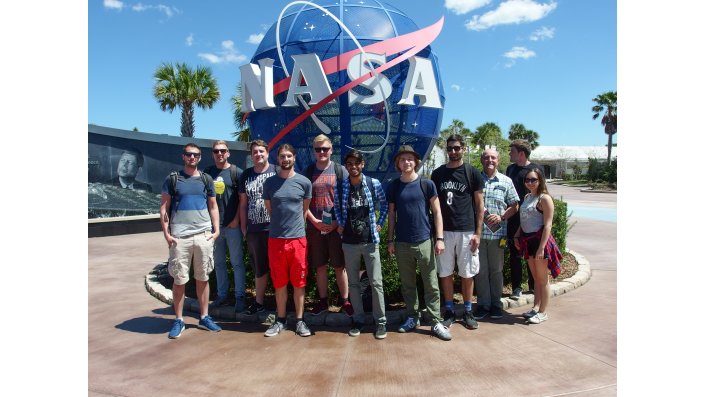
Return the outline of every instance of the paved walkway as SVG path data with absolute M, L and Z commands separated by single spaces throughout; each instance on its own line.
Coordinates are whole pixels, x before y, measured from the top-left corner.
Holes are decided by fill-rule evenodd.
M 528 307 L 510 308 L 499 322 L 481 321 L 479 330 L 469 331 L 458 325 L 452 326 L 453 340 L 446 343 L 433 337 L 428 326 L 410 334 L 389 333 L 385 340 L 377 341 L 369 332 L 352 339 L 345 328 L 314 328 L 315 336 L 302 338 L 289 331 L 273 338 L 263 338 L 264 326 L 233 321 L 222 321 L 223 332 L 212 334 L 196 328 L 197 318 L 186 317 L 187 329 L 179 340 L 169 340 L 166 335 L 173 319 L 173 309 L 146 293 L 143 276 L 157 263 L 166 259 L 167 248 L 160 232 L 89 239 L 88 300 L 88 392 L 94 396 L 264 395 L 363 396 L 367 395 L 390 396 L 428 395 L 432 391 L 441 395 L 524 396 L 554 395 L 609 396 L 617 394 L 617 262 L 617 223 L 578 218 L 568 237 L 568 247 L 586 257 L 592 267 L 592 278 L 586 285 L 550 300 L 550 320 L 539 325 L 526 325 L 520 315 Z M 551 193 L 575 205 L 585 206 L 616 207 L 617 194 L 580 193 L 579 189 L 550 185 Z

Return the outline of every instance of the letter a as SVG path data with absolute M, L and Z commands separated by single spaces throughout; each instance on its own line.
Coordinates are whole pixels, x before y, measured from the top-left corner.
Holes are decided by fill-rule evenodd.
M 402 97 L 398 104 L 410 106 L 414 104 L 414 96 L 418 95 L 420 97 L 419 106 L 435 108 L 442 108 L 442 107 L 432 64 L 429 59 L 414 56 L 409 59 L 410 67 L 407 76 Z

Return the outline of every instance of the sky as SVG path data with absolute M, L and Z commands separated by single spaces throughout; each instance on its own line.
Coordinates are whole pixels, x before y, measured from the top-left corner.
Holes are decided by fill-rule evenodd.
M 390 4 L 404 12 L 422 29 L 445 17 L 443 29 L 431 46 L 439 61 L 441 78 L 446 97 L 442 125 L 446 127 L 457 118 L 472 130 L 487 122 L 496 122 L 506 137 L 510 124 L 519 123 L 539 133 L 539 144 L 605 146 L 608 140 L 599 121 L 592 119 L 592 98 L 601 93 L 617 90 L 617 5 L 615 0 L 578 1 L 530 0 L 389 0 Z M 163 113 L 152 94 L 154 70 L 164 62 L 208 66 L 219 84 L 221 98 L 212 109 L 195 111 L 196 138 L 231 139 L 235 128 L 230 102 L 240 78 L 239 66 L 250 61 L 263 35 L 290 1 L 154 1 L 90 0 L 88 6 L 88 123 L 115 128 L 173 135 L 180 135 L 180 109 Z

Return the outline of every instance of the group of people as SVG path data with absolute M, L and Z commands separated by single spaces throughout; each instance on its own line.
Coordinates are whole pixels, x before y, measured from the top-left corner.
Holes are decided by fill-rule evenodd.
M 365 314 L 361 292 L 361 267 L 363 262 L 371 289 L 374 338 L 383 339 L 387 334 L 381 260 L 379 250 L 381 229 L 388 216 L 387 248 L 398 264 L 402 295 L 406 306 L 406 319 L 397 330 L 403 334 L 420 326 L 417 272 L 422 280 L 424 300 L 433 333 L 442 340 L 452 340 L 450 326 L 459 319 L 468 329 L 478 329 L 477 319 L 503 317 L 502 300 L 504 249 L 509 245 L 512 258 L 512 298 L 521 295 L 521 257 L 527 259 L 535 295 L 534 307 L 523 316 L 531 323 L 545 322 L 550 289 L 548 273 L 558 276 L 561 254 L 550 232 L 554 206 L 540 168 L 528 160 L 532 148 L 525 140 L 512 141 L 508 177 L 498 171 L 499 155 L 494 148 L 482 151 L 482 172 L 462 161 L 467 148 L 462 135 L 450 135 L 445 143 L 449 161 L 432 172 L 430 180 L 417 174 L 422 158 L 410 145 L 401 145 L 393 160 L 400 177 L 392 181 L 385 192 L 380 181 L 364 174 L 365 156 L 354 148 L 345 154 L 340 165 L 332 161 L 333 147 L 330 138 L 322 134 L 314 138 L 312 147 L 316 160 L 301 175 L 295 171 L 297 150 L 287 143 L 277 147 L 277 165 L 269 164 L 269 147 L 262 139 L 251 142 L 249 148 L 253 166 L 243 171 L 227 161 L 230 154 L 225 141 L 214 141 L 212 148 L 215 165 L 199 172 L 200 148 L 193 143 L 183 147 L 184 170 L 171 173 L 163 182 L 160 218 L 169 253 L 168 269 L 173 278 L 173 303 L 176 317 L 168 338 L 178 338 L 185 328 L 183 317 L 184 288 L 192 265 L 200 311 L 199 327 L 214 332 L 222 330 L 208 314 L 209 274 L 215 267 L 218 291 L 212 307 L 227 304 L 229 285 L 225 252 L 228 248 L 233 271 L 236 311 L 254 315 L 264 310 L 265 289 L 270 278 L 275 292 L 276 319 L 263 334 L 272 338 L 287 329 L 286 311 L 289 283 L 293 290 L 297 334 L 304 337 L 312 334 L 304 319 L 304 298 L 309 265 L 314 267 L 319 300 L 311 313 L 315 316 L 328 310 L 328 266 L 333 267 L 341 299 L 341 310 L 353 318 L 349 336 L 358 336 L 364 329 Z M 245 302 L 245 275 L 242 246 L 244 237 L 255 276 L 255 299 L 248 307 Z M 455 314 L 453 274 L 457 268 L 463 299 L 462 317 Z M 477 302 L 473 311 L 472 294 L 477 290 Z

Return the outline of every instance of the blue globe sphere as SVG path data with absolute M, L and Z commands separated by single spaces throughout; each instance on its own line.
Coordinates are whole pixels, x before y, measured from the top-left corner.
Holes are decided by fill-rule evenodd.
M 387 183 L 399 174 L 392 160 L 400 145 L 411 145 L 425 160 L 438 137 L 442 120 L 442 109 L 418 106 L 418 97 L 414 105 L 399 105 L 410 66 L 409 61 L 404 61 L 382 72 L 392 84 L 392 92 L 385 102 L 374 105 L 349 104 L 348 91 L 314 113 L 319 123 L 310 117 L 296 126 L 269 150 L 274 153 L 280 144 L 289 143 L 297 149 L 296 167 L 300 172 L 315 160 L 312 144 L 313 138 L 322 133 L 320 122 L 327 126 L 334 149 L 333 160 L 337 162 L 352 148 L 364 151 L 373 151 L 383 146 L 389 128 L 389 135 L 386 145 L 375 153 L 364 153 L 366 163 L 364 173 Z M 280 25 L 280 42 L 285 66 L 290 74 L 294 65 L 292 55 L 316 53 L 321 62 L 358 48 L 352 39 L 335 20 L 319 9 L 308 5 L 297 4 L 290 7 L 282 17 Z M 348 28 L 363 47 L 419 30 L 418 26 L 401 11 L 394 7 L 375 0 L 345 1 L 320 0 L 312 2 L 332 13 Z M 288 107 L 281 106 L 287 96 L 287 90 L 274 97 L 276 108 L 259 110 L 249 113 L 248 118 L 253 138 L 270 142 L 286 126 L 307 110 L 304 106 Z M 275 22 L 264 37 L 251 61 L 255 65 L 261 58 L 274 59 L 273 71 L 275 83 L 287 77 L 279 60 Z M 431 60 L 434 71 L 441 103 L 446 102 L 436 57 L 428 45 L 415 56 Z M 333 92 L 351 81 L 344 67 L 338 72 L 327 75 L 328 82 Z M 371 93 L 365 87 L 359 86 L 352 89 L 362 94 Z M 388 63 L 402 53 L 386 54 Z M 271 161 L 276 162 L 273 155 Z

